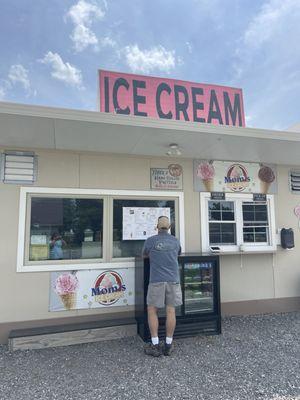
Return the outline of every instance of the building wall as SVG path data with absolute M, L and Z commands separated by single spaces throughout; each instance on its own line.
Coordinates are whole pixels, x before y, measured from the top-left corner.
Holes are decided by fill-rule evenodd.
M 184 172 L 183 178 L 185 201 L 186 252 L 200 252 L 200 224 L 199 193 L 193 192 L 193 161 L 180 159 L 136 157 L 55 151 L 36 151 L 38 158 L 38 179 L 35 186 L 48 187 L 120 189 L 150 190 L 150 167 L 164 167 L 176 161 L 181 164 Z M 275 197 L 276 227 L 293 227 L 295 234 L 296 249 L 289 251 L 279 249 L 276 254 L 221 256 L 221 299 L 225 312 L 230 314 L 236 303 L 264 300 L 274 300 L 279 299 L 300 298 L 300 232 L 297 219 L 293 213 L 293 209 L 300 201 L 300 196 L 290 194 L 288 186 L 288 167 L 278 167 L 278 193 Z M 0 215 L 1 226 L 0 239 L 0 343 L 1 341 L 1 326 L 21 321 L 34 321 L 99 314 L 110 310 L 104 309 L 61 312 L 48 312 L 50 272 L 16 273 L 19 198 L 19 186 L 0 183 L 0 196 L 1 200 Z M 121 310 L 114 308 L 116 312 Z

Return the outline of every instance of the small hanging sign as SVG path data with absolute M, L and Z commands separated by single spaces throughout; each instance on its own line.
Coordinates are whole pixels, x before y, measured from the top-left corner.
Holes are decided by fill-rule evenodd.
M 211 200 L 225 200 L 225 193 L 223 192 L 211 192 Z
M 253 193 L 253 201 L 264 201 L 265 203 L 266 199 L 267 201 L 266 194 L 258 193 Z

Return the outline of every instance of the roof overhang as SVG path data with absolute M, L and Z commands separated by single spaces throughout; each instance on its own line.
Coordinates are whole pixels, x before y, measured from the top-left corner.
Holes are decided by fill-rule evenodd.
M 116 115 L 91 111 L 74 110 L 0 102 L 0 146 L 6 148 L 48 149 L 82 151 L 94 151 L 104 153 L 114 153 L 144 156 L 165 157 L 170 143 L 177 143 L 182 151 L 182 158 L 191 158 L 229 160 L 241 160 L 251 162 L 261 162 L 291 165 L 300 165 L 300 133 L 288 131 L 281 131 L 227 126 L 170 120 L 154 119 L 143 117 Z

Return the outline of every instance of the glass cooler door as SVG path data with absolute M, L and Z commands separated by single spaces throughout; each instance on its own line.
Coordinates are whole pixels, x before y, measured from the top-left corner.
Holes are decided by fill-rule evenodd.
M 214 311 L 213 268 L 213 262 L 195 262 L 193 263 L 184 263 L 183 290 L 184 288 L 184 308 L 185 314 L 203 313 L 212 312 Z

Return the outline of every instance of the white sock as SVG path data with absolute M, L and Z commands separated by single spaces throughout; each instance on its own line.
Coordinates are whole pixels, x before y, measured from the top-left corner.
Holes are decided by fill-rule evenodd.
M 154 345 L 160 344 L 159 343 L 159 338 L 157 337 L 151 337 L 152 343 Z
M 172 344 L 173 338 L 171 337 L 166 337 L 166 344 Z

